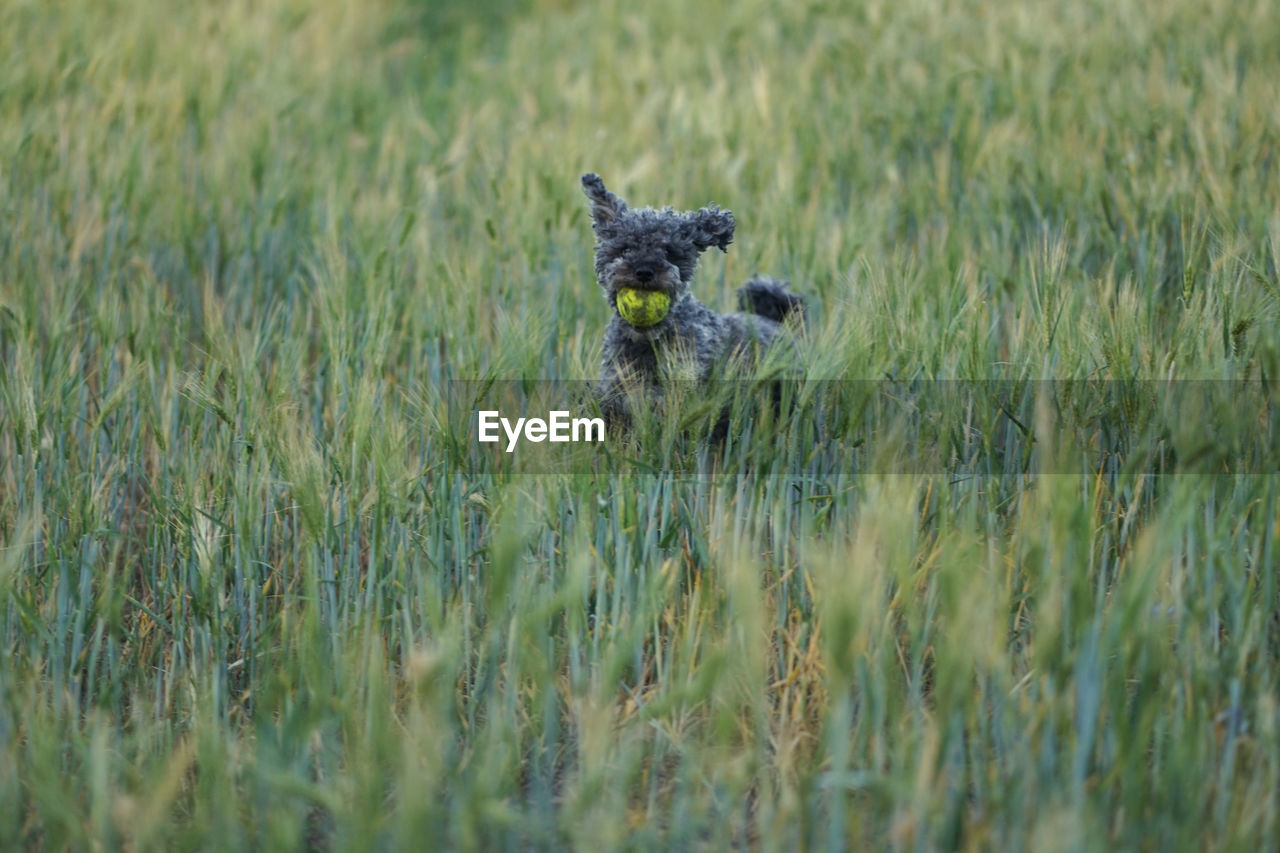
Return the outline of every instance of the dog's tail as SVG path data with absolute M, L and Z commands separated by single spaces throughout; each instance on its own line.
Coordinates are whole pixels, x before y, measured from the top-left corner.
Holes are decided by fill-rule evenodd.
M 803 326 L 806 317 L 804 301 L 802 297 L 789 291 L 789 282 L 765 276 L 759 275 L 748 280 L 738 291 L 739 309 L 781 323 L 794 314 Z

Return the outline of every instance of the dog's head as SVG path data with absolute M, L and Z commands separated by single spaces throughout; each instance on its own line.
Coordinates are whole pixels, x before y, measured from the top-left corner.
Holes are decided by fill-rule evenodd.
M 674 304 L 688 292 L 701 253 L 715 245 L 725 252 L 732 239 L 735 225 L 732 213 L 713 204 L 696 211 L 678 212 L 672 209 L 629 208 L 624 201 L 608 190 L 598 175 L 592 173 L 582 176 L 582 185 L 591 205 L 592 226 L 596 236 L 595 271 L 611 307 L 617 312 L 617 291 L 624 287 L 663 291 Z M 671 321 L 668 316 L 653 329 L 659 329 Z

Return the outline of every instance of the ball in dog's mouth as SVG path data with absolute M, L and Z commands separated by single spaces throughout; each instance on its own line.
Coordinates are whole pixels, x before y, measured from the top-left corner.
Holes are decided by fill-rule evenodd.
M 655 325 L 667 315 L 670 307 L 670 297 L 662 291 L 623 287 L 618 290 L 616 301 L 617 309 L 622 318 L 632 325 L 641 328 Z

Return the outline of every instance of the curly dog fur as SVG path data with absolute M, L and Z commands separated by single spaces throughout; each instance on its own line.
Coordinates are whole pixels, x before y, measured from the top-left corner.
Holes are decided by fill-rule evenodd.
M 605 332 L 600 390 L 607 409 L 619 405 L 625 384 L 639 382 L 656 390 L 674 362 L 682 362 L 685 377 L 707 380 L 733 358 L 749 359 L 785 336 L 783 322 L 793 313 L 804 319 L 803 299 L 789 291 L 787 282 L 763 276 L 754 277 L 738 290 L 741 313 L 723 314 L 712 311 L 696 299 L 689 290 L 701 253 L 714 246 L 726 252 L 735 230 L 733 213 L 711 204 L 696 211 L 678 212 L 673 209 L 633 208 L 607 189 L 599 176 L 591 172 L 580 179 L 589 201 L 595 238 L 595 273 L 614 314 Z M 617 291 L 625 287 L 663 291 L 670 299 L 670 310 L 658 324 L 641 329 L 628 323 L 617 310 Z

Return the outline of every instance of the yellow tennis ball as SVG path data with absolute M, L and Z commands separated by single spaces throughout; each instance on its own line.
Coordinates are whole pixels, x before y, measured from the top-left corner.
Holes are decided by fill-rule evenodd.
M 616 300 L 616 304 L 620 315 L 630 324 L 637 327 L 647 327 L 657 324 L 666 316 L 670 307 L 670 298 L 665 292 L 624 287 L 619 289 Z

